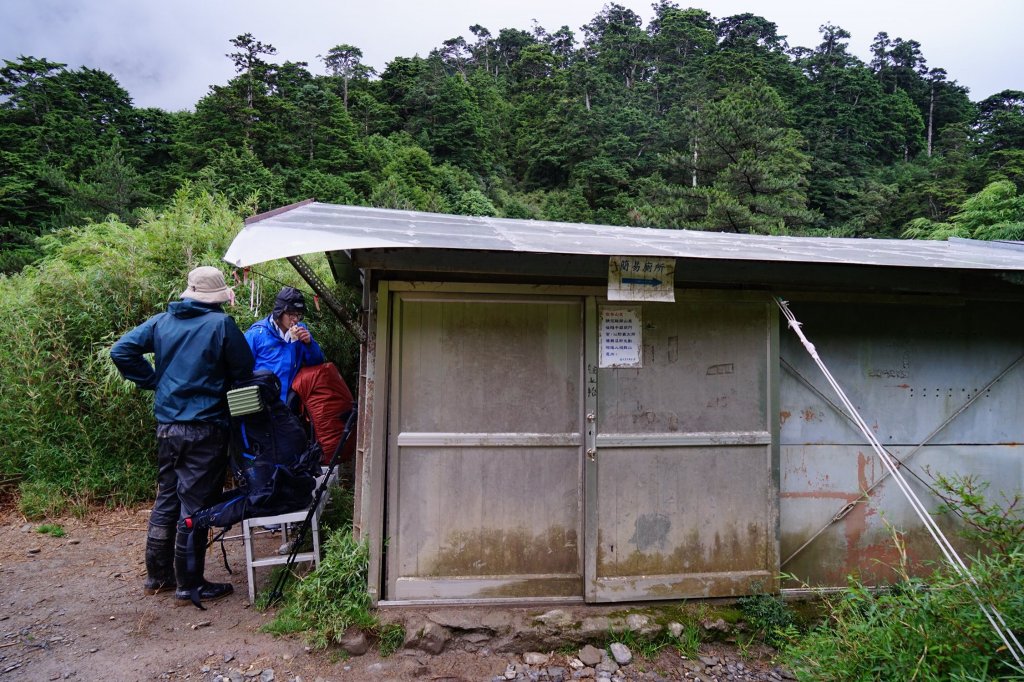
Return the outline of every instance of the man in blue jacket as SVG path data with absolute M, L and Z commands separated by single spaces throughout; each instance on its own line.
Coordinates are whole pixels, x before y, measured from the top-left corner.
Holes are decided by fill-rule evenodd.
M 158 463 L 158 491 L 147 529 L 145 594 L 154 594 L 175 587 L 175 605 L 186 605 L 199 599 L 214 600 L 231 594 L 233 585 L 206 582 L 204 575 L 206 538 L 193 538 L 199 558 L 189 563 L 189 534 L 175 531 L 178 521 L 215 502 L 223 487 L 226 472 L 229 418 L 225 394 L 234 382 L 252 376 L 253 358 L 245 339 L 233 319 L 223 312 L 221 305 L 234 299 L 218 267 L 206 266 L 193 269 L 188 276 L 188 287 L 179 296 L 183 300 L 169 303 L 167 312 L 157 314 L 124 335 L 111 349 L 110 355 L 121 374 L 142 389 L 155 391 L 154 411 L 157 423 Z M 153 352 L 155 367 L 143 356 Z
M 254 356 L 256 370 L 266 369 L 272 371 L 280 381 L 282 402 L 288 404 L 288 393 L 293 380 L 301 367 L 322 364 L 325 359 L 319 344 L 314 340 L 309 330 L 303 322 L 306 309 L 303 293 L 287 285 L 277 294 L 271 314 L 255 323 L 246 331 L 245 336 Z

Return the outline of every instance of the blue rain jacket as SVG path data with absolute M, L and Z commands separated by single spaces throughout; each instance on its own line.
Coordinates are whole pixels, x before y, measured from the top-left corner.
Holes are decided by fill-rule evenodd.
M 324 362 L 325 358 L 319 345 L 313 337 L 308 345 L 298 341 L 288 342 L 282 338 L 271 315 L 254 323 L 244 334 L 254 356 L 256 370 L 271 370 L 281 382 L 281 401 L 287 403 L 287 395 L 294 377 L 302 366 L 318 365 Z M 300 326 L 307 327 L 304 323 L 299 322 Z

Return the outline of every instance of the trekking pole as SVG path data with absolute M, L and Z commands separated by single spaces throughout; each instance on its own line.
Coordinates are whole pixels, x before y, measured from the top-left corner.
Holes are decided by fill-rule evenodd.
M 327 472 L 323 476 L 321 483 L 314 492 L 311 505 L 297 532 L 296 538 L 293 543 L 285 566 L 268 598 L 268 604 L 275 604 L 283 595 L 283 589 L 295 563 L 300 548 L 309 530 L 312 526 L 312 519 L 328 486 L 341 454 L 354 428 L 357 414 L 357 406 L 354 402 L 346 420 L 342 437 L 335 449 L 328 464 Z

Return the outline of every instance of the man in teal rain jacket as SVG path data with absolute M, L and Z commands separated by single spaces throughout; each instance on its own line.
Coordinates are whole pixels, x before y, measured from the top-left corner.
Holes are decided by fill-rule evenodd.
M 189 535 L 177 530 L 178 521 L 215 502 L 223 487 L 227 463 L 229 417 L 225 393 L 235 382 L 252 376 L 253 356 L 234 320 L 222 311 L 222 304 L 234 299 L 218 267 L 204 266 L 191 271 L 180 301 L 169 303 L 167 312 L 157 314 L 122 336 L 109 353 L 121 374 L 142 389 L 155 391 L 154 411 L 157 423 L 158 463 L 158 491 L 147 529 L 145 595 L 176 587 L 175 605 L 183 605 L 221 598 L 233 592 L 231 584 L 208 583 L 204 578 L 205 536 L 194 543 L 200 550 L 198 561 L 188 548 Z M 153 352 L 155 367 L 146 359 L 145 354 Z

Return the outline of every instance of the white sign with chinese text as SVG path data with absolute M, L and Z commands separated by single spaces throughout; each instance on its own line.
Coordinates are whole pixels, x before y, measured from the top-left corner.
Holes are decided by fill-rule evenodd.
M 609 258 L 608 292 L 607 299 L 612 300 L 674 302 L 675 258 L 621 256 Z
M 600 306 L 599 368 L 642 368 L 642 325 L 640 306 Z

